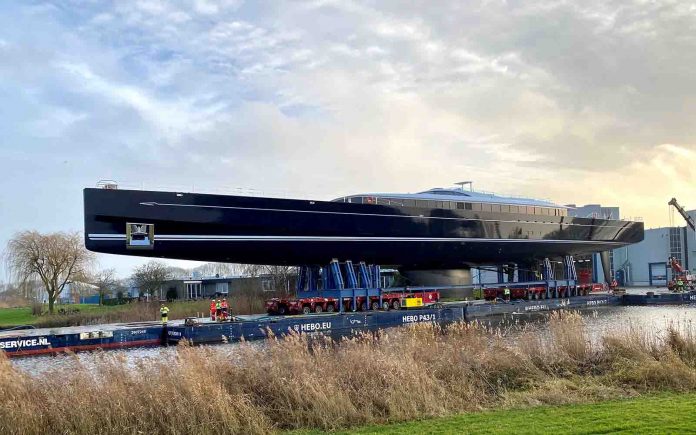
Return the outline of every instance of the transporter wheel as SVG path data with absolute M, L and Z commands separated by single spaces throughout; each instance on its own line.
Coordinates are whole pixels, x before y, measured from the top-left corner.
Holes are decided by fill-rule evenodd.
M 280 305 L 277 310 L 277 314 L 280 315 L 285 315 L 287 312 L 287 310 L 285 306 L 284 305 Z
M 321 305 L 316 305 L 315 308 L 315 313 L 322 313 L 323 311 L 323 309 Z
M 371 304 L 371 310 L 375 311 L 379 310 L 380 306 L 378 301 L 373 301 Z
M 397 299 L 392 302 L 392 308 L 395 310 L 399 310 L 401 307 L 400 301 Z
M 302 313 L 306 315 L 311 313 L 312 311 L 310 306 L 308 305 L 304 305 L 302 309 Z
M 366 311 L 368 310 L 368 306 L 367 302 L 362 302 L 359 307 L 360 311 Z
M 382 310 L 387 311 L 389 311 L 390 307 L 390 305 L 389 301 L 383 301 L 382 306 Z
M 334 312 L 335 310 L 335 306 L 331 303 L 327 305 L 326 311 L 330 313 Z

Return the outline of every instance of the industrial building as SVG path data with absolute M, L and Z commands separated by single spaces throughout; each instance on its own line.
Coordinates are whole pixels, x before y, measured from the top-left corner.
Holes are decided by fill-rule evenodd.
M 645 230 L 645 237 L 642 242 L 615 250 L 613 255 L 617 280 L 628 286 L 665 286 L 672 277 L 672 273 L 669 267 L 668 258 L 673 256 L 686 270 L 696 270 L 696 232 L 686 226 L 682 227 L 675 227 L 664 227 Z M 696 210 L 689 212 L 689 215 L 696 218 Z
M 254 292 L 259 291 L 271 293 L 275 292 L 288 293 L 294 289 L 295 276 L 282 279 L 278 277 L 263 275 L 259 276 L 202 277 L 196 276 L 169 280 L 162 285 L 163 297 L 167 299 L 184 299 L 191 300 L 215 297 L 227 297 L 240 292 Z

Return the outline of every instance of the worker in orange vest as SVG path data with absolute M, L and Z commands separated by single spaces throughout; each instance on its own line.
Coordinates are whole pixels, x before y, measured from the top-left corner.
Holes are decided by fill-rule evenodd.
M 223 299 L 221 303 L 222 315 L 222 320 L 224 321 L 228 319 L 228 310 L 229 308 L 228 303 L 226 299 Z
M 215 299 L 212 299 L 210 305 L 210 316 L 212 321 L 215 321 L 216 319 L 216 303 Z

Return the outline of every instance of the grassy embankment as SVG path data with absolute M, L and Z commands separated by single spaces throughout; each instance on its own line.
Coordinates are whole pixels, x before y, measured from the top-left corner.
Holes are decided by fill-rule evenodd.
M 219 348 L 178 348 L 175 355 L 165 360 L 147 360 L 134 369 L 119 353 L 106 353 L 93 365 L 65 370 L 42 374 L 39 380 L 21 372 L 0 357 L 0 433 L 42 434 L 46 433 L 109 434 L 131 433 L 166 434 L 266 433 L 297 429 L 333 430 L 492 410 L 529 408 L 522 412 L 531 415 L 555 415 L 557 408 L 535 408 L 546 405 L 580 404 L 668 392 L 696 393 L 696 331 L 691 324 L 680 324 L 660 336 L 649 330 L 616 331 L 597 341 L 587 339 L 579 314 L 553 314 L 550 320 L 550 335 L 531 331 L 517 332 L 514 340 L 478 325 L 456 324 L 443 329 L 427 324 L 387 331 L 378 336 L 367 335 L 351 340 L 310 342 L 305 335 L 269 341 L 266 346 L 239 345 L 233 359 Z M 415 423 L 417 431 L 439 424 L 434 420 Z M 510 412 L 507 422 L 514 427 L 518 410 Z M 468 414 L 460 418 L 484 418 L 479 414 Z
M 696 432 L 696 393 L 667 393 L 636 398 L 587 404 L 555 406 L 542 406 L 531 408 L 469 413 L 453 416 L 384 425 L 373 425 L 336 432 L 336 434 L 394 434 L 456 434 L 465 433 L 488 434 L 530 434 L 549 433 L 580 434 L 601 433 L 660 434 L 679 434 Z M 320 431 L 293 431 L 297 435 L 311 435 L 325 433 Z
M 50 315 L 46 313 L 39 315 L 32 315 L 32 307 L 10 308 L 0 308 L 0 328 L 19 325 L 33 325 L 37 327 L 48 327 L 71 326 L 90 324 L 121 322 L 154 321 L 159 319 L 159 302 L 145 303 L 135 303 L 111 306 L 91 304 L 56 305 L 56 314 Z M 198 313 L 208 314 L 209 308 L 209 301 L 177 301 L 166 304 L 170 309 L 170 319 L 176 319 L 194 316 Z M 59 309 L 65 310 L 67 314 L 58 314 Z
M 22 325 L 33 325 L 37 327 L 54 327 L 126 322 L 155 321 L 159 319 L 160 302 L 133 302 L 128 304 L 109 306 L 93 304 L 76 304 L 56 305 L 56 313 L 52 315 L 47 314 L 47 305 L 43 304 L 43 315 L 33 315 L 31 307 L 0 308 L 0 328 Z M 270 296 L 266 292 L 257 294 L 239 294 L 229 299 L 231 314 L 248 314 L 261 313 L 265 312 L 264 303 L 265 299 Z M 200 315 L 206 316 L 209 314 L 210 300 L 199 300 L 197 301 L 173 301 L 166 304 L 170 309 L 169 318 L 173 320 Z M 67 312 L 62 314 L 57 311 L 62 309 Z

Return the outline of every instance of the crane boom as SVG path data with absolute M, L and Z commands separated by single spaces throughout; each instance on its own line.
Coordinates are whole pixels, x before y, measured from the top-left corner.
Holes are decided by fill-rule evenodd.
M 674 207 L 681 215 L 686 221 L 688 225 L 692 230 L 696 231 L 696 223 L 695 223 L 693 218 L 687 214 L 686 210 L 677 202 L 676 198 L 672 198 L 668 203 L 668 205 L 670 205 Z

